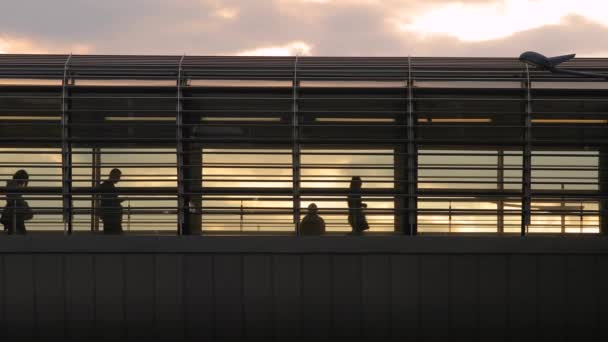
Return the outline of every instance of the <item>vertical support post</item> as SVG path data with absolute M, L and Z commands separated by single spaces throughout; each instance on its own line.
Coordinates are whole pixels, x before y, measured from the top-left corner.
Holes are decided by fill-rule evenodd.
M 301 165 L 300 154 L 301 156 L 300 143 L 300 132 L 299 115 L 298 94 L 299 84 L 297 72 L 298 64 L 298 57 L 296 54 L 294 62 L 293 83 L 292 85 L 293 89 L 292 138 L 292 155 L 293 189 L 293 218 L 296 235 L 300 236 L 300 208 L 301 204 L 300 193 Z
M 448 232 L 451 233 L 452 233 L 452 203 L 450 200 L 449 204 L 448 213 Z
M 177 155 L 178 177 L 178 234 L 183 235 L 194 235 L 202 233 L 202 197 L 197 193 L 200 193 L 202 178 L 202 151 L 201 144 L 187 139 L 193 136 L 197 128 L 189 128 L 200 123 L 199 117 L 183 111 L 187 107 L 184 98 L 184 88 L 187 87 L 188 80 L 183 74 L 183 61 L 184 55 L 180 61 L 178 73 L 178 99 L 176 115 L 177 133 L 177 145 L 176 149 Z
M 184 141 L 183 146 L 183 165 L 184 169 L 183 176 L 183 184 L 185 203 L 188 204 L 185 211 L 184 222 L 182 233 L 184 235 L 199 235 L 202 231 L 202 197 L 200 194 L 202 182 L 202 173 L 203 163 L 202 146 L 199 142 Z M 198 115 L 191 115 L 188 113 L 183 113 L 183 123 L 186 125 L 194 125 L 194 129 L 189 126 L 184 127 L 183 139 L 193 137 L 196 130 L 196 125 L 200 124 L 200 119 Z M 186 81 L 182 79 L 182 84 L 186 86 Z M 182 109 L 187 108 L 185 101 Z
M 61 116 L 61 129 L 62 151 L 62 209 L 64 228 L 64 234 L 68 235 L 72 233 L 73 228 L 72 221 L 73 208 L 72 197 L 72 151 L 70 121 L 71 97 L 71 92 L 68 87 L 71 85 L 69 74 L 69 64 L 72 57 L 71 53 L 65 61 L 62 83 Z
M 409 228 L 410 224 L 409 219 L 410 214 L 409 209 L 409 200 L 408 155 L 408 146 L 407 142 L 403 143 L 400 142 L 395 145 L 393 162 L 394 168 L 394 192 L 395 190 L 394 206 L 395 210 L 394 215 L 394 228 L 395 232 L 401 232 L 401 234 L 409 234 Z M 404 79 L 404 84 L 405 88 L 403 93 L 405 102 L 403 117 L 397 122 L 405 127 L 402 132 L 400 129 L 398 138 L 405 137 L 407 140 L 409 127 L 408 114 L 409 116 L 409 76 Z
M 393 150 L 394 152 L 394 192 L 395 190 L 394 206 L 395 210 L 394 215 L 394 231 L 403 234 L 408 234 L 409 226 L 408 197 L 408 174 L 407 170 L 408 166 L 407 149 L 407 143 L 398 143 Z M 407 107 L 404 111 L 403 119 L 397 122 L 406 126 L 407 122 Z M 407 134 L 407 128 L 403 130 L 403 135 L 399 134 L 399 136 L 405 137 Z
M 91 195 L 91 202 L 90 211 L 91 209 L 90 218 L 90 232 L 95 232 L 96 231 L 95 227 L 97 218 L 96 211 L 96 196 L 93 192 Z M 95 176 L 96 170 L 96 165 L 95 152 L 94 147 L 91 151 L 91 190 L 96 188 Z
M 505 177 L 504 176 L 504 149 L 500 148 L 497 155 L 497 188 L 500 194 L 500 197 L 497 202 L 497 232 L 500 234 L 504 233 L 504 186 Z
M 561 233 L 564 234 L 566 233 L 566 216 L 565 212 L 566 208 L 565 202 L 565 198 L 563 195 L 561 198 L 560 208 L 561 212 Z M 564 182 L 563 184 L 562 182 L 561 187 L 562 194 L 564 193 L 565 187 Z
M 99 147 L 92 147 L 92 176 L 91 185 L 92 189 L 96 188 L 100 185 L 101 181 L 101 152 Z M 92 208 L 91 213 L 91 232 L 99 232 L 99 221 L 97 211 L 100 206 L 100 201 L 99 196 L 93 195 L 91 204 Z
M 417 122 L 415 118 L 413 98 L 413 88 L 412 65 L 411 57 L 408 56 L 408 105 L 407 128 L 407 155 L 408 161 L 407 166 L 408 198 L 407 205 L 408 219 L 408 229 L 403 232 L 412 235 L 417 235 L 417 159 L 418 155 L 417 150 L 417 146 L 415 140 L 415 126 Z
M 531 143 L 532 135 L 532 119 L 531 121 L 532 109 L 531 86 L 529 68 L 526 63 L 526 82 L 525 80 L 526 101 L 523 122 L 524 120 L 524 133 L 523 156 L 523 182 L 522 211 L 521 232 L 521 236 L 525 236 L 531 221 L 531 181 L 532 155 L 531 157 L 532 149 Z
M 600 227 L 599 227 L 601 235 L 608 235 L 608 150 L 606 146 L 606 142 L 602 142 L 599 148 L 598 174 L 599 182 L 599 201 Z
M 183 138 L 182 95 L 182 64 L 185 56 L 181 56 L 178 66 L 177 82 L 176 86 L 177 90 L 176 99 L 176 142 L 177 164 L 177 190 L 178 210 L 177 214 L 178 218 L 177 233 L 179 235 L 183 235 L 188 208 L 188 204 L 185 198 L 184 192 L 184 157 Z

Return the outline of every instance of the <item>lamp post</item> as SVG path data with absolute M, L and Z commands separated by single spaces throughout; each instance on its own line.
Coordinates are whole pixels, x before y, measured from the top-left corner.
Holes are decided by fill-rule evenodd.
M 547 57 L 537 52 L 532 51 L 528 51 L 521 54 L 519 58 L 521 62 L 529 65 L 539 70 L 544 70 L 556 74 L 561 74 L 592 78 L 599 78 L 608 80 L 608 74 L 604 74 L 571 70 L 558 68 L 559 65 L 574 58 L 576 54 L 571 54 L 553 57 Z M 599 150 L 598 175 L 600 196 L 608 192 L 608 153 L 603 146 Z M 608 200 L 604 199 L 600 197 L 599 209 L 600 215 L 600 234 L 604 235 L 608 235 Z

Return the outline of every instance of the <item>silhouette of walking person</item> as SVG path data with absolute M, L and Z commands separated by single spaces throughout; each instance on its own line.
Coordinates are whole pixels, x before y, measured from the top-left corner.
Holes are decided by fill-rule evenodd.
M 115 185 L 115 184 L 119 182 L 122 174 L 120 170 L 115 168 L 111 171 L 107 180 L 106 180 L 98 186 L 95 192 L 100 193 L 100 216 L 102 220 L 104 234 L 120 234 L 123 232 L 122 227 L 122 207 L 121 203 L 123 200 L 119 199 Z
M 351 235 L 359 235 L 365 230 L 370 229 L 366 219 L 363 209 L 368 206 L 362 202 L 361 195 L 362 181 L 359 176 L 353 176 L 350 183 L 350 190 L 347 201 L 348 205 L 348 221 L 351 226 L 352 230 Z
M 6 205 L 2 213 L 0 220 L 8 234 L 18 234 L 22 235 L 26 233 L 25 221 L 33 218 L 33 212 L 26 201 L 22 197 L 22 195 L 15 192 L 28 186 L 29 176 L 25 170 L 18 170 L 13 176 L 11 180 L 7 181 L 6 190 L 7 188 Z

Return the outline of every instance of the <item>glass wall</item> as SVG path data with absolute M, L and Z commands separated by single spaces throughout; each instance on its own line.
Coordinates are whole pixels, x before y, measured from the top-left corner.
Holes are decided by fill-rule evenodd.
M 35 68 L 16 80 L 0 68 L 0 169 L 3 207 L 10 196 L 22 196 L 35 213 L 25 224 L 30 232 L 49 231 L 72 233 L 104 232 L 103 201 L 106 185 L 121 204 L 120 221 L 125 234 L 295 234 L 314 203 L 329 235 L 350 233 L 353 209 L 361 211 L 369 227 L 365 234 L 403 233 L 408 234 L 528 234 L 597 233 L 608 226 L 608 170 L 606 88 L 581 82 L 567 86 L 568 80 L 547 81 L 549 76 L 529 73 L 519 65 L 495 58 L 476 65 L 473 60 L 409 59 L 224 58 L 198 57 L 75 56 L 73 60 L 56 60 L 51 71 Z M 22 168 L 30 174 L 27 188 L 9 188 L 11 177 Z M 349 199 L 361 196 L 362 208 L 349 208 Z M 107 183 L 113 169 L 121 170 L 121 179 Z M 361 178 L 361 190 L 350 187 L 352 180 Z

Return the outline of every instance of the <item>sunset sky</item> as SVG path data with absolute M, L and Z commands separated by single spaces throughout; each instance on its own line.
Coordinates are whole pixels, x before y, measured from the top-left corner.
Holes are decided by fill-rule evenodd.
M 397 55 L 428 56 L 516 56 L 523 51 L 533 49 L 549 55 L 575 52 L 580 56 L 608 56 L 608 2 L 601 0 L 425 0 L 143 0 L 22 0 L 0 2 L 0 53 L 89 53 L 112 54 L 267 55 L 302 55 L 393 56 Z

